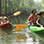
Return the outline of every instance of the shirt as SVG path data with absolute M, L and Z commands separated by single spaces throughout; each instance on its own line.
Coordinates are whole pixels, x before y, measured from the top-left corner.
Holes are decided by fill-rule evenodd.
M 34 23 L 37 21 L 38 17 L 38 15 L 36 13 L 35 15 L 31 14 L 28 18 L 28 20 L 33 22 Z

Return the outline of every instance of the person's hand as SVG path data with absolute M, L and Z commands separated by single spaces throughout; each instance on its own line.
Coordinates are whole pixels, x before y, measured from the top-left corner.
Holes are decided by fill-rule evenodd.
M 31 21 L 28 21 L 29 24 Z
M 34 25 L 34 23 L 31 24 Z
M 29 22 L 31 21 L 27 20 L 28 23 L 31 23 Z

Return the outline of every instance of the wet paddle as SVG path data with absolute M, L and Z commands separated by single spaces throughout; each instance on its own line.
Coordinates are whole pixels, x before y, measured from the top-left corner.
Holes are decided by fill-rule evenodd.
M 21 11 L 17 11 L 17 12 L 13 14 L 13 16 L 17 16 L 21 14 Z
M 27 24 L 21 25 L 23 24 L 17 24 L 15 30 L 15 32 L 19 32 L 20 31 L 21 33 L 22 29 L 23 29 L 29 26 Z

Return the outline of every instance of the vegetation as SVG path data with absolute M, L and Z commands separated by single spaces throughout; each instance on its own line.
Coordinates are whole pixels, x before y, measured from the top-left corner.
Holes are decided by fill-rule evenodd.
M 30 14 L 32 9 L 37 9 L 35 10 L 39 11 L 44 9 L 44 0 L 43 0 L 40 2 L 34 2 L 34 0 L 0 0 L 0 16 L 2 11 L 3 12 L 4 12 L 6 16 L 10 16 L 12 20 L 11 21 L 11 22 L 18 23 L 25 23 L 27 19 Z M 19 11 L 21 11 L 21 15 L 20 15 L 16 17 L 11 17 L 11 15 L 12 15 L 17 11 L 21 10 Z

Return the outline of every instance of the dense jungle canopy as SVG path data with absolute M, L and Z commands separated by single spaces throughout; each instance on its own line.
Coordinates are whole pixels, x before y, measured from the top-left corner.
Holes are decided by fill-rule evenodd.
M 18 17 L 13 18 L 15 17 L 11 18 L 14 19 L 13 22 L 15 20 L 16 23 L 17 21 L 20 22 L 21 21 L 22 22 L 26 21 L 31 12 L 32 9 L 36 9 L 37 11 L 38 12 L 42 10 L 44 10 L 44 0 L 0 0 L 0 16 L 2 12 L 4 12 L 6 16 L 10 16 L 14 14 L 16 12 L 20 10 L 21 11 L 21 15 Z M 16 21 L 16 19 L 17 19 L 17 20 Z

